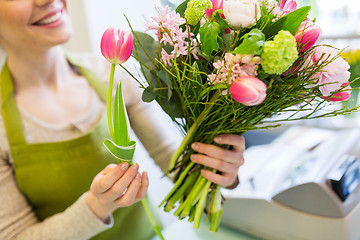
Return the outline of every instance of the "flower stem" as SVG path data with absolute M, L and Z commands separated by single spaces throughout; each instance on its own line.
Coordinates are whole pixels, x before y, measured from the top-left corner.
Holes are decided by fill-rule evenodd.
M 185 205 L 183 210 L 181 213 L 180 217 L 183 218 L 189 216 L 191 208 L 194 204 L 198 198 L 200 193 L 204 186 L 207 180 L 206 180 L 201 174 L 199 178 L 201 179 L 199 183 L 193 188 L 183 204 Z
M 199 228 L 200 224 L 201 217 L 204 212 L 204 210 L 208 194 L 210 185 L 211 185 L 211 181 L 208 180 L 205 185 L 202 191 L 201 196 L 199 202 L 196 206 L 196 210 L 195 212 L 193 228 Z
M 152 225 L 154 230 L 158 236 L 159 236 L 161 240 L 164 240 L 164 237 L 163 237 L 160 229 L 153 217 L 151 213 L 150 209 L 146 200 L 146 198 L 143 198 L 141 201 L 142 204 L 146 213 L 148 218 Z
M 171 191 L 169 193 L 160 204 L 159 207 L 166 201 L 167 201 L 176 190 L 179 187 L 186 176 L 187 174 L 195 163 L 193 162 L 191 162 L 181 174 L 180 177 L 179 177 Z
M 190 128 L 184 138 L 180 145 L 173 155 L 170 161 L 169 170 L 173 169 L 175 165 L 177 160 L 184 151 L 185 149 L 189 144 L 192 140 L 195 133 L 198 127 L 203 121 L 209 113 L 211 109 L 212 109 L 214 105 L 213 103 L 217 100 L 220 95 L 220 91 L 217 91 L 212 97 L 206 106 L 194 123 Z
M 113 83 L 115 70 L 116 64 L 111 64 L 111 69 L 109 83 L 107 101 L 107 118 L 109 130 L 111 137 L 111 138 L 114 142 L 115 138 L 113 126 L 111 114 L 112 106 L 112 97 Z
M 192 173 L 188 178 L 187 177 L 182 185 L 173 195 L 167 202 L 164 208 L 165 211 L 168 212 L 172 209 L 174 208 L 174 204 L 183 196 L 188 187 L 194 184 L 194 181 L 198 174 Z
M 221 186 L 219 185 L 217 185 L 215 191 L 213 203 L 210 210 L 210 231 L 212 231 L 217 232 L 220 222 L 223 210 L 221 207 L 221 191 L 220 193 Z

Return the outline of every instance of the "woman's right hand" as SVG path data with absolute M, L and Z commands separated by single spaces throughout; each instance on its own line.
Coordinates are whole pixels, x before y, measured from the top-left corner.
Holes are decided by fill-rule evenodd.
M 88 206 L 99 219 L 106 223 L 110 220 L 110 216 L 116 209 L 132 205 L 145 197 L 149 183 L 148 177 L 146 171 L 141 175 L 138 171 L 140 166 L 136 163 L 129 167 L 128 162 L 124 162 L 118 165 L 114 164 L 109 165 L 103 170 L 97 174 L 92 183 L 89 191 L 85 197 L 85 200 Z

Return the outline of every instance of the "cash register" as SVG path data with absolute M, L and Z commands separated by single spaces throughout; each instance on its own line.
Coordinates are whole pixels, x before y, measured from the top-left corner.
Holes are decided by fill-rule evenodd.
M 226 199 L 223 208 L 222 224 L 238 231 L 245 232 L 262 239 L 279 240 L 294 240 L 298 239 L 307 240 L 360 240 L 360 174 L 359 170 L 360 148 L 360 129 L 330 130 L 297 126 L 290 128 L 269 144 L 250 147 L 245 151 L 245 163 L 239 170 L 240 185 L 232 191 L 225 190 L 223 194 Z

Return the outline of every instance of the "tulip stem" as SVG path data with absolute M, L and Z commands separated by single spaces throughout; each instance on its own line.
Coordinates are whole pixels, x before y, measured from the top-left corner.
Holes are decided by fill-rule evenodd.
M 111 64 L 111 69 L 109 83 L 107 101 L 107 115 L 108 125 L 111 137 L 111 138 L 114 142 L 115 138 L 113 126 L 111 114 L 112 100 L 112 93 L 114 77 L 115 70 L 116 64 Z
M 143 198 L 141 201 L 141 202 L 146 213 L 148 217 L 148 218 L 152 225 L 154 230 L 158 236 L 159 236 L 161 240 L 164 240 L 164 237 L 163 237 L 160 229 L 153 217 L 151 213 L 150 209 L 146 200 L 146 198 Z

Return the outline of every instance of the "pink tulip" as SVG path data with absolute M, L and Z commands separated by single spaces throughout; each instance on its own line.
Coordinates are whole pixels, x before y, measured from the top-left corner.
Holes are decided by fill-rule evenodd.
M 319 37 L 321 31 L 319 27 L 317 26 L 311 21 L 305 20 L 307 21 L 302 22 L 302 23 L 299 28 L 296 32 L 294 36 L 297 42 L 299 50 L 299 52 L 303 52 L 309 49 L 315 44 Z
M 205 12 L 206 17 L 209 19 L 212 17 L 213 12 L 215 12 L 217 10 L 222 10 L 223 8 L 223 0 L 211 0 L 212 4 L 213 7 L 210 9 L 206 9 Z M 223 14 L 220 14 L 220 15 L 223 19 L 225 18 Z
M 295 10 L 296 10 L 297 6 L 297 4 L 295 0 L 291 0 L 291 1 L 287 3 L 287 0 L 279 0 L 279 6 L 282 11 L 286 14 Z
M 230 87 L 230 93 L 234 100 L 243 104 L 247 106 L 252 106 L 257 105 L 261 103 L 265 100 L 266 96 L 266 86 L 262 81 L 255 77 L 252 77 L 249 76 L 245 77 L 239 77 Z
M 101 51 L 104 57 L 112 64 L 121 64 L 127 61 L 130 56 L 131 56 L 133 48 L 133 36 L 130 32 L 124 31 L 113 27 L 109 27 L 104 33 L 101 40 Z
M 348 81 L 345 83 L 343 83 L 341 88 L 337 90 L 341 90 L 341 92 L 334 93 L 329 99 L 328 96 L 323 96 L 322 98 L 332 102 L 343 101 L 344 101 L 348 100 L 351 96 L 351 90 L 347 90 L 352 88 L 351 87 Z

